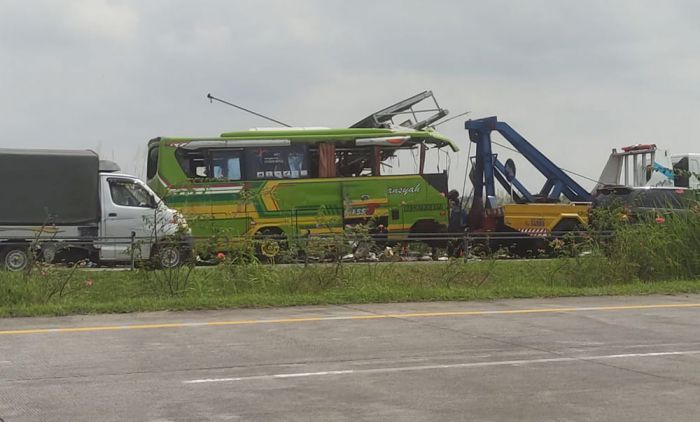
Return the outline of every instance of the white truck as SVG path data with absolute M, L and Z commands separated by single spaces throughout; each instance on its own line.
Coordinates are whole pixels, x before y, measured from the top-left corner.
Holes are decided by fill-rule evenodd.
M 658 149 L 655 144 L 639 144 L 625 147 L 619 151 L 613 149 L 599 179 L 595 191 L 605 186 L 654 187 L 678 187 L 694 189 L 700 189 L 700 153 L 671 154 L 665 150 Z
M 672 154 L 671 157 L 673 168 L 677 174 L 675 178 L 675 185 L 681 187 L 686 187 L 692 189 L 700 189 L 700 153 L 687 153 L 683 154 Z
M 168 208 L 147 185 L 134 176 L 119 173 L 119 168 L 115 163 L 100 160 L 94 151 L 0 149 L 0 267 L 10 271 L 22 271 L 35 259 L 47 262 L 76 262 L 87 259 L 96 264 L 128 263 L 137 260 L 151 260 L 160 267 L 171 268 L 180 265 L 191 252 L 191 233 L 184 218 L 176 211 Z

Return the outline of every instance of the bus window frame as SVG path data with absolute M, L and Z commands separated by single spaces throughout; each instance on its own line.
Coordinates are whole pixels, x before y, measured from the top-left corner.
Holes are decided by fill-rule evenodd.
M 299 152 L 300 148 L 303 153 L 303 163 L 307 174 L 297 178 L 306 179 L 362 177 L 379 177 L 386 175 L 382 168 L 383 163 L 392 157 L 397 156 L 398 151 L 418 151 L 416 171 L 401 173 L 396 175 L 425 175 L 426 158 L 429 150 L 433 149 L 428 146 L 425 141 L 407 142 L 400 146 L 369 145 L 365 146 L 355 146 L 350 142 L 332 142 L 335 159 L 335 172 L 324 176 L 320 174 L 320 153 L 321 145 L 327 141 L 320 140 L 316 142 L 292 143 L 288 145 L 254 146 L 241 146 L 231 145 L 227 143 L 221 146 L 204 146 L 200 148 L 176 148 L 176 160 L 186 177 L 193 183 L 212 182 L 225 179 L 232 182 L 275 180 L 292 180 L 296 178 L 292 177 L 257 177 L 254 173 L 257 168 L 256 164 L 250 162 L 252 152 L 258 148 L 269 148 L 273 150 L 286 150 Z M 232 151 L 236 151 L 232 156 L 239 159 L 240 171 L 240 179 L 214 178 L 215 156 Z M 196 168 L 205 167 L 206 175 L 197 174 Z M 203 159 L 203 164 L 193 168 L 192 164 Z M 346 159 L 350 159 L 350 163 L 341 163 Z
M 230 182 L 241 182 L 246 180 L 245 175 L 246 168 L 245 164 L 245 153 L 244 148 L 239 148 L 234 147 L 230 148 L 213 148 L 207 149 L 205 154 L 208 158 L 207 167 L 207 171 L 211 180 L 220 180 Z M 227 176 L 221 176 L 219 177 L 215 176 L 215 154 L 223 152 L 234 152 L 235 154 L 226 157 L 227 165 L 228 167 L 228 161 L 232 158 L 238 158 L 239 168 L 238 167 L 239 179 L 231 179 Z
M 194 183 L 200 182 L 207 179 L 209 177 L 210 171 L 208 163 L 207 153 L 206 149 L 188 150 L 176 148 L 174 156 L 175 154 L 176 161 L 181 171 L 185 174 L 186 178 Z M 204 165 L 200 166 L 192 167 L 192 160 L 198 160 L 202 160 Z M 197 169 L 203 167 L 207 174 L 203 176 L 197 175 Z
M 317 178 L 313 175 L 317 173 L 311 169 L 313 163 L 312 158 L 312 148 L 308 145 L 303 143 L 281 146 L 258 147 L 260 146 L 243 148 L 243 160 L 246 164 L 244 176 L 244 180 L 249 181 L 276 180 L 293 180 Z M 290 153 L 302 153 L 301 166 L 301 170 L 298 177 L 258 177 L 252 173 L 262 170 L 267 171 L 264 166 L 262 167 L 247 161 L 253 159 L 256 153 L 256 149 L 262 148 L 267 149 L 274 152 L 279 151 L 283 151 L 288 160 Z M 306 170 L 306 175 L 301 174 Z M 290 167 L 290 174 L 292 170 Z

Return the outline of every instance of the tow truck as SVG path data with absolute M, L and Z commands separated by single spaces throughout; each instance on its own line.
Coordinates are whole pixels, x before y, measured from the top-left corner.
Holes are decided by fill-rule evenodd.
M 582 228 L 587 224 L 588 210 L 593 196 L 510 126 L 495 116 L 465 121 L 465 128 L 469 133 L 469 138 L 476 146 L 476 155 L 470 158 L 472 165 L 470 177 L 474 190 L 472 202 L 468 212 L 467 231 L 473 234 L 490 234 L 489 243 L 490 248 L 509 247 L 515 252 L 523 253 L 545 248 L 548 240 Z M 514 161 L 508 160 L 504 163 L 493 152 L 491 134 L 495 131 L 506 140 L 544 176 L 546 181 L 539 191 L 532 192 L 516 178 Z M 496 180 L 507 191 L 511 192 L 515 203 L 498 206 L 496 195 Z M 561 202 L 562 195 L 568 202 Z

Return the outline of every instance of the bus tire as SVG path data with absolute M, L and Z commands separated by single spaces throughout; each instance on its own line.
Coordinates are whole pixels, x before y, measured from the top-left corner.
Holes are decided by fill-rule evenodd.
M 274 227 L 261 228 L 254 236 L 255 248 L 256 254 L 260 259 L 270 261 L 274 260 L 283 250 L 287 248 L 286 236 L 280 228 Z
M 440 224 L 434 220 L 419 220 L 410 228 L 409 235 L 409 240 L 422 242 L 432 248 L 447 248 L 446 226 Z

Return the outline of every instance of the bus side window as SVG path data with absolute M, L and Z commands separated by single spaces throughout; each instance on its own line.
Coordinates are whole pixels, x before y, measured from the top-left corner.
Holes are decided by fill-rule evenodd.
M 243 158 L 242 169 L 245 174 L 246 180 L 294 179 L 309 177 L 309 163 L 310 159 L 307 145 L 293 145 L 281 147 L 277 146 L 265 147 L 253 147 L 245 149 L 244 160 Z M 239 178 L 241 173 L 239 169 Z
M 213 178 L 223 178 L 229 180 L 241 180 L 240 162 L 240 158 L 236 157 L 237 158 L 232 158 L 220 160 L 215 160 L 213 166 Z
M 207 178 L 207 171 L 206 166 L 203 159 L 199 160 L 192 159 L 191 162 L 191 166 L 193 169 L 189 175 L 190 177 L 201 178 Z
M 214 178 L 223 179 L 231 181 L 236 181 L 241 180 L 241 150 L 223 150 L 221 151 L 216 151 L 212 153 L 212 172 Z
M 241 180 L 240 157 L 235 157 L 233 158 L 229 158 L 227 163 L 228 171 L 228 176 L 227 176 L 229 180 Z
M 182 170 L 188 178 L 192 179 L 208 177 L 207 164 L 203 151 L 189 151 L 178 149 L 176 152 L 176 159 Z

